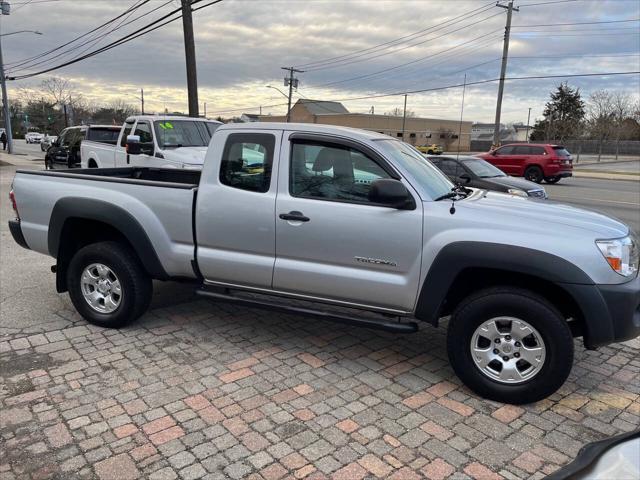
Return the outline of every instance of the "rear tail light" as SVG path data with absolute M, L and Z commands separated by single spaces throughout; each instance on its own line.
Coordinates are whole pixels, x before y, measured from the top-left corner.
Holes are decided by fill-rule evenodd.
M 20 219 L 19 214 L 15 197 L 15 194 L 12 188 L 9 193 L 9 198 L 13 209 L 15 213 L 17 218 Z

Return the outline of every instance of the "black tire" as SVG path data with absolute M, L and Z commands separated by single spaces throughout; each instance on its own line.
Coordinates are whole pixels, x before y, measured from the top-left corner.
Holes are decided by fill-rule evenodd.
M 147 309 L 150 303 L 153 289 L 151 279 L 146 273 L 134 252 L 127 246 L 118 242 L 110 241 L 91 244 L 80 249 L 73 257 L 68 267 L 67 276 L 67 283 L 71 300 L 79 314 L 90 323 L 107 328 L 119 328 L 132 322 L 142 315 Z M 86 267 L 94 263 L 100 263 L 110 268 L 119 281 L 122 289 L 122 296 L 118 306 L 112 313 L 101 313 L 94 309 L 83 296 L 81 282 L 81 276 Z
M 554 176 L 550 177 L 545 177 L 545 182 L 550 184 L 554 184 L 559 182 L 561 178 L 560 176 Z
M 524 177 L 525 179 L 539 184 L 543 181 L 544 177 L 543 172 L 541 168 L 537 166 L 530 166 L 525 170 Z
M 461 302 L 452 315 L 449 323 L 447 337 L 447 346 L 449 358 L 454 371 L 467 387 L 483 397 L 497 401 L 514 404 L 530 403 L 546 398 L 557 390 L 566 380 L 573 366 L 574 347 L 572 335 L 567 322 L 557 310 L 543 298 L 527 290 L 509 287 L 496 287 L 477 292 Z M 545 360 L 535 375 L 522 383 L 510 384 L 495 380 L 483 373 L 473 360 L 471 350 L 473 335 L 477 328 L 485 322 L 496 317 L 514 317 L 525 321 L 539 332 L 546 350 Z
M 432 150 L 428 150 L 427 153 L 428 154 L 432 155 L 434 152 Z

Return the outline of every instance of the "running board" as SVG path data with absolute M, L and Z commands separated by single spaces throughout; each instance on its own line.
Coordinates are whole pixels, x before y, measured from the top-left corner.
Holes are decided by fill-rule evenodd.
M 397 333 L 413 333 L 419 330 L 416 322 L 408 322 L 404 323 L 360 318 L 354 318 L 349 316 L 301 307 L 286 305 L 269 301 L 236 296 L 228 294 L 213 292 L 203 289 L 197 289 L 196 294 L 202 296 L 218 301 L 238 304 L 251 307 L 255 307 L 315 317 L 324 320 L 368 328 L 387 331 Z

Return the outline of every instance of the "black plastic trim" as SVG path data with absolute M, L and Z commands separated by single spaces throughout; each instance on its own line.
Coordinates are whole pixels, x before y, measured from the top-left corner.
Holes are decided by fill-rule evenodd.
M 124 175 L 128 173 L 132 173 L 136 170 L 143 170 L 139 168 L 127 167 L 123 168 L 79 169 L 72 171 L 67 170 L 63 171 L 39 170 L 17 170 L 16 173 L 31 175 L 35 175 L 86 180 L 101 182 L 120 183 L 159 187 L 183 189 L 192 189 L 197 188 L 197 184 L 189 184 L 173 182 L 167 182 L 129 178 L 124 178 L 120 176 L 110 176 L 113 175 Z
M 460 272 L 468 268 L 478 268 L 497 269 L 534 276 L 555 283 L 563 283 L 591 285 L 595 284 L 586 273 L 571 263 L 557 256 L 540 251 L 523 247 L 483 242 L 463 241 L 449 244 L 440 250 L 433 262 L 423 283 L 416 307 L 415 315 L 418 319 L 437 325 L 444 301 L 451 286 Z
M 601 456 L 608 450 L 621 443 L 638 438 L 640 438 L 640 429 L 634 431 L 625 433 L 599 441 L 590 443 L 581 448 L 577 456 L 572 462 L 560 469 L 552 473 L 545 478 L 548 480 L 560 480 L 577 479 L 581 478 L 581 474 L 588 468 Z
M 124 235 L 131 244 L 149 275 L 153 278 L 161 280 L 168 280 L 169 276 L 164 269 L 154 248 L 144 229 L 134 217 L 124 209 L 100 200 L 71 197 L 67 197 L 60 200 L 55 204 L 49 221 L 48 240 L 48 249 L 51 256 L 57 259 L 60 246 L 61 235 L 65 224 L 68 219 L 83 219 L 102 222 L 114 228 Z
M 15 242 L 22 247 L 26 249 L 30 249 L 25 239 L 21 229 L 20 221 L 18 218 L 13 220 L 9 220 L 8 223 L 11 234 Z

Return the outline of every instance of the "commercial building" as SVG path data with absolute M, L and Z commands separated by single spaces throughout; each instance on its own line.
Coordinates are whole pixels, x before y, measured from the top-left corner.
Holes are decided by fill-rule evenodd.
M 447 151 L 469 151 L 472 122 L 413 117 L 406 117 L 403 133 L 403 117 L 399 116 L 355 113 L 349 112 L 341 103 L 306 99 L 299 99 L 291 109 L 291 122 L 298 123 L 313 123 L 334 125 L 371 130 L 401 139 L 416 146 L 439 144 Z M 260 122 L 286 122 L 286 116 L 261 115 Z

